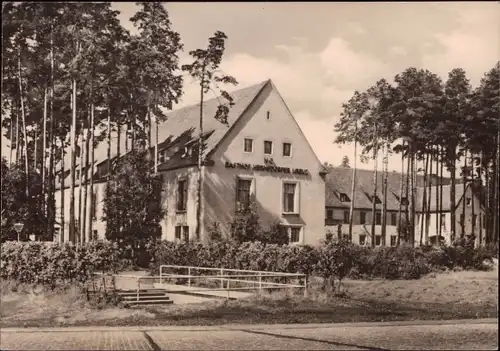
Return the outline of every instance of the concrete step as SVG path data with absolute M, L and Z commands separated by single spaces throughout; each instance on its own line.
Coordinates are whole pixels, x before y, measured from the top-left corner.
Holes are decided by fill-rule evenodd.
M 162 291 L 163 292 L 139 292 L 139 296 L 165 296 L 166 292 Z M 118 296 L 125 297 L 130 297 L 128 296 L 135 297 L 137 296 L 137 292 L 127 292 L 125 293 L 122 292 L 118 293 Z
M 124 301 L 124 303 L 130 306 L 149 305 L 169 304 L 173 304 L 173 301 L 168 299 L 156 300 L 151 300 L 147 299 L 149 300 L 131 301 Z
M 169 300 L 169 297 L 165 295 L 147 296 L 145 296 L 139 295 L 139 301 L 146 300 Z M 126 297 L 122 297 L 122 301 L 137 301 L 137 296 L 124 296 Z

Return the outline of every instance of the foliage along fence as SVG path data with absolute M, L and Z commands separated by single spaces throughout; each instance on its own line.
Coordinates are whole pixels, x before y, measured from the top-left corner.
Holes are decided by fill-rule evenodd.
M 230 268 L 293 273 L 299 273 L 327 278 L 342 279 L 346 277 L 356 278 L 417 279 L 430 272 L 451 269 L 463 269 L 488 270 L 485 261 L 491 261 L 492 253 L 484 247 L 475 248 L 464 244 L 437 247 L 427 246 L 414 248 L 410 246 L 388 247 L 363 247 L 344 241 L 330 241 L 319 247 L 289 245 L 263 244 L 259 242 L 247 242 L 240 244 L 229 241 L 218 241 L 207 244 L 160 241 L 149 244 L 148 250 L 152 258 L 150 267 L 152 274 L 158 274 L 160 265 L 164 264 Z
M 89 282 L 95 272 L 118 272 L 120 261 L 120 251 L 117 245 L 111 242 L 96 241 L 77 246 L 71 243 L 23 242 L 6 242 L 1 245 L 0 272 L 0 278 L 14 280 L 21 283 L 43 285 L 53 288 L 70 283 L 83 284 Z
M 427 273 L 447 269 L 467 269 L 486 270 L 485 261 L 492 259 L 491 251 L 484 247 L 474 248 L 463 243 L 450 246 L 434 247 L 429 246 L 413 248 L 409 246 L 389 247 L 363 247 L 344 241 L 329 241 L 318 247 L 291 245 L 263 244 L 259 242 L 247 242 L 239 244 L 232 241 L 220 240 L 206 244 L 187 242 L 151 241 L 144 246 L 143 252 L 150 264 L 151 273 L 157 275 L 161 264 L 215 267 L 307 274 L 319 276 L 328 279 L 359 278 L 416 279 Z M 123 250 L 115 243 L 104 241 L 97 241 L 80 245 L 36 242 L 25 243 L 8 242 L 1 245 L 0 277 L 24 283 L 45 285 L 53 288 L 62 283 L 87 283 L 95 272 L 118 272 L 123 265 Z

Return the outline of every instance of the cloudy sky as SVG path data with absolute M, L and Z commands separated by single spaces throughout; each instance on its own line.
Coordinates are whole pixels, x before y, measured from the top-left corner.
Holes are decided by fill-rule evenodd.
M 175 30 L 180 33 L 185 47 L 181 60 L 186 62 L 188 50 L 206 46 L 208 37 L 217 30 L 223 30 L 229 37 L 222 67 L 225 73 L 235 76 L 242 87 L 271 78 L 291 109 L 320 159 L 338 165 L 345 154 L 353 159 L 352 145 L 340 147 L 332 143 L 335 136 L 333 126 L 339 118 L 342 103 L 348 100 L 356 89 L 363 90 L 381 78 L 391 79 L 398 73 L 411 66 L 429 69 L 445 78 L 448 72 L 455 67 L 464 67 L 475 87 L 486 71 L 492 68 L 500 58 L 500 4 L 495 2 L 397 3 L 286 3 L 230 3 L 165 3 Z M 120 18 L 124 26 L 134 31 L 129 19 L 136 11 L 136 4 L 115 2 L 112 7 L 121 12 Z M 196 85 L 187 78 L 182 105 L 197 103 Z M 390 166 L 394 171 L 401 168 L 396 156 Z
M 219 3 L 185 3 L 166 3 L 175 30 L 179 32 L 185 46 L 185 53 L 193 49 L 206 46 L 207 39 L 215 30 L 223 30 L 228 36 L 228 44 L 222 67 L 223 71 L 236 77 L 241 87 L 271 78 L 291 109 L 320 159 L 338 165 L 345 154 L 353 159 L 352 145 L 340 147 L 332 143 L 335 136 L 333 126 L 339 118 L 342 103 L 348 100 L 356 89 L 363 90 L 381 78 L 391 79 L 405 68 L 412 66 L 430 69 L 444 78 L 452 68 L 463 67 L 468 74 L 474 87 L 481 78 L 500 58 L 500 4 L 493 2 L 401 3 Z M 123 25 L 133 30 L 128 19 L 136 12 L 134 3 L 115 3 L 114 7 L 120 11 Z M 183 104 L 197 103 L 196 86 L 187 79 Z M 397 157 L 389 165 L 392 170 L 401 170 Z

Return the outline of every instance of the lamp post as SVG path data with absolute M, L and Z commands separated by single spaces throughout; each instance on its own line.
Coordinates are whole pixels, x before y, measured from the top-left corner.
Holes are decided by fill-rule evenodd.
M 16 230 L 18 238 L 17 239 L 18 243 L 20 240 L 20 234 L 22 231 L 24 227 L 24 223 L 20 222 L 14 224 L 14 229 Z

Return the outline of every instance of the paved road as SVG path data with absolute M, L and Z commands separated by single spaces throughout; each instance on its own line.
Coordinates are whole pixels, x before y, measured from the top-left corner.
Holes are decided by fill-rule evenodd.
M 441 322 L 383 323 L 333 324 L 299 325 L 255 325 L 251 326 L 237 325 L 214 327 L 197 327 L 91 328 L 29 329 L 2 329 L 0 335 L 0 349 L 5 350 L 168 350 L 327 350 L 395 350 L 399 349 L 432 350 L 496 350 L 498 346 L 498 320 L 488 320 Z

